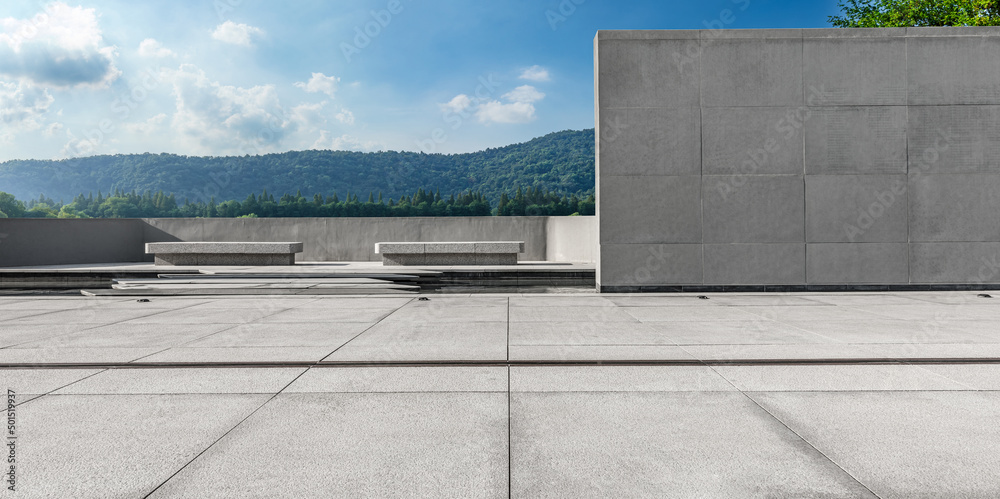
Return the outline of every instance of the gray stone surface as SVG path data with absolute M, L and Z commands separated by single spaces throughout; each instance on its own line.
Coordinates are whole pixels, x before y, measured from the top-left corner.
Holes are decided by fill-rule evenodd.
M 907 40 L 908 101 L 910 105 L 997 104 L 1000 100 L 1000 38 L 995 29 L 983 31 L 984 36 L 919 36 L 926 34 L 915 32 Z M 970 30 L 960 34 L 976 35 Z
M 1000 410 L 1000 398 L 996 392 L 880 392 L 876 393 L 768 393 L 751 395 L 768 411 L 881 497 L 891 498 L 986 497 L 993 495 L 1000 477 L 1000 456 L 994 451 L 1000 432 L 995 422 Z
M 675 39 L 646 40 L 639 42 L 610 40 L 603 45 L 597 63 L 600 78 L 604 83 L 605 89 L 600 93 L 599 108 L 681 108 L 698 106 L 700 99 L 700 81 L 699 70 L 701 53 L 697 40 L 697 32 L 691 31 L 687 37 L 682 36 Z M 684 57 L 678 70 L 671 70 L 679 65 L 674 54 Z
M 508 388 L 508 375 L 506 367 L 354 367 L 350 368 L 328 367 L 312 368 L 284 390 L 283 393 L 431 393 L 454 392 L 506 392 Z
M 584 496 L 716 497 L 791 496 L 872 497 L 858 482 L 739 393 L 512 393 L 511 398 L 511 492 L 513 497 Z M 723 454 L 705 452 L 711 448 L 728 450 Z
M 1000 283 L 1000 242 L 957 242 L 955 243 L 915 243 L 910 245 L 910 265 L 911 283 Z
M 28 402 L 17 412 L 22 432 L 18 449 L 18 497 L 143 497 L 155 488 L 267 400 L 269 395 L 215 395 L 138 395 L 113 397 L 76 395 L 48 396 Z
M 706 107 L 739 106 L 799 106 L 804 104 L 802 80 L 802 52 L 801 39 L 734 38 L 725 40 L 720 38 L 702 44 L 702 105 Z
M 884 173 L 905 173 L 907 169 L 907 138 L 906 134 L 907 110 L 906 106 L 852 106 L 814 108 L 805 124 L 805 170 L 807 174 Z
M 794 116 L 798 108 L 786 107 L 725 107 L 721 108 L 705 108 L 702 112 L 701 161 L 701 172 L 706 175 L 801 174 L 804 170 L 803 147 L 803 133 L 787 134 L 779 133 L 778 129 L 789 122 L 789 116 Z
M 602 177 L 601 189 L 604 194 L 601 200 L 602 210 L 600 218 L 600 243 L 700 243 L 702 238 L 701 205 L 700 193 L 702 181 L 699 176 L 640 176 L 618 177 Z M 642 210 L 636 210 L 635 206 L 643 206 Z
M 951 391 L 966 389 L 963 385 L 926 370 L 919 366 L 905 365 L 853 365 L 805 366 L 787 365 L 785 366 L 716 366 L 716 371 L 741 391 L 760 392 L 835 392 L 858 391 L 920 391 L 943 390 Z
M 804 284 L 806 280 L 806 263 L 805 244 L 799 243 L 787 244 L 704 244 L 705 272 L 705 283 L 720 285 L 774 284 Z M 800 224 L 798 228 L 800 234 L 802 228 Z
M 580 367 L 541 366 L 537 367 L 512 367 L 510 374 L 510 392 L 517 392 L 721 392 L 736 391 L 736 389 L 712 368 L 704 366 L 587 366 Z
M 373 324 L 362 322 L 334 322 L 325 324 L 305 323 L 289 323 L 247 324 L 235 326 L 190 342 L 185 346 L 196 347 L 327 347 L 335 348 L 339 347 L 371 326 Z
M 702 184 L 703 192 L 703 203 L 704 243 L 781 243 L 804 242 L 804 193 L 803 176 L 706 176 Z
M 255 254 L 267 255 L 287 253 L 299 253 L 303 251 L 303 243 L 299 242 L 163 242 L 159 243 L 149 243 L 145 244 L 146 253 L 151 254 Z
M 908 154 L 911 164 L 910 173 L 936 174 L 943 173 L 1000 172 L 1000 144 L 996 139 L 1000 134 L 1000 106 L 974 105 L 957 105 L 953 106 L 913 106 L 909 107 L 908 132 Z
M 638 286 L 692 284 L 703 283 L 703 250 L 701 244 L 616 244 L 606 243 L 601 246 L 607 250 L 601 252 L 601 268 L 609 275 L 615 276 L 613 282 L 620 286 Z
M 179 254 L 162 253 L 156 255 L 154 260 L 156 265 L 173 266 L 284 266 L 295 265 L 295 256 L 291 254 L 238 254 L 233 253 L 219 254 L 202 253 L 198 254 L 189 253 Z
M 101 369 L 77 369 L 65 370 L 43 369 L 2 369 L 0 373 L 0 377 L 7 389 L 15 392 L 15 404 L 21 404 L 36 396 L 45 394 L 78 382 L 101 372 Z
M 639 108 L 607 109 L 601 112 L 602 139 L 599 153 L 603 164 L 602 172 L 604 176 L 661 175 L 696 175 L 700 174 L 701 113 L 697 106 L 678 108 L 643 107 Z
M 1000 217 L 995 216 L 1000 200 L 1000 174 L 967 174 L 963 175 L 924 175 L 911 177 L 909 194 L 910 206 L 910 239 L 915 242 L 991 242 L 1000 241 Z
M 367 394 L 291 394 L 278 397 L 164 485 L 153 497 L 250 497 L 269 491 L 288 497 L 328 497 L 332 494 L 354 497 L 412 496 L 417 497 L 508 497 L 507 395 L 496 393 L 447 393 Z M 219 480 L 237 475 L 241 480 Z
M 905 284 L 909 283 L 908 247 L 906 243 L 816 243 L 807 245 L 807 283 L 812 284 Z
M 278 368 L 260 369 L 238 368 L 186 368 L 180 369 L 159 368 L 155 369 L 110 369 L 55 391 L 53 395 L 110 395 L 215 394 L 276 394 L 305 371 L 305 368 Z
M 510 345 L 509 350 L 509 358 L 513 361 L 638 361 L 644 360 L 657 361 L 694 361 L 694 357 L 681 347 L 668 345 Z
M 895 33 L 884 31 L 870 37 L 855 36 L 856 31 L 849 34 L 827 32 L 820 36 L 810 36 L 807 30 L 803 45 L 803 84 L 805 88 L 823 88 L 825 97 L 823 105 L 905 105 L 907 93 L 906 41 L 903 29 Z
M 876 242 L 907 242 L 908 233 L 907 218 L 908 211 L 907 190 L 907 177 L 903 175 L 810 175 L 805 178 L 806 219 L 806 241 L 812 243 L 843 242 L 859 243 Z
M 509 326 L 509 345 L 674 345 L 675 341 L 670 336 L 659 331 L 650 324 L 638 324 L 632 321 L 572 322 L 512 322 Z

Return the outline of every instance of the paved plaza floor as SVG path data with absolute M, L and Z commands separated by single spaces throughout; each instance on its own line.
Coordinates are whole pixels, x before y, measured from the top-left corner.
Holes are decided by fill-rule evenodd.
M 641 497 L 1000 498 L 1000 300 L 969 292 L 842 293 L 664 295 L 525 294 L 233 297 L 154 297 L 0 296 L 0 385 L 9 391 L 4 456 L 14 451 L 16 492 L 7 489 L 8 470 L 0 498 L 225 497 Z

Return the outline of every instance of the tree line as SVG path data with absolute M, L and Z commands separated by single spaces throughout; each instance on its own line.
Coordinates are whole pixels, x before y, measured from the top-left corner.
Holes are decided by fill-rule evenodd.
M 178 200 L 174 194 L 146 191 L 142 193 L 116 191 L 106 196 L 102 192 L 78 195 L 69 203 L 58 202 L 44 195 L 26 202 L 17 199 L 11 194 L 0 191 L 0 218 L 211 218 L 322 217 L 440 217 L 463 216 L 549 216 L 594 215 L 596 206 L 594 194 L 584 197 L 529 187 L 525 189 L 518 188 L 512 197 L 503 192 L 496 207 L 480 192 L 467 191 L 443 197 L 438 190 L 419 189 L 412 195 L 386 199 L 381 193 L 370 193 L 364 202 L 357 194 L 348 193 L 342 200 L 335 191 L 331 196 L 316 193 L 309 199 L 298 190 L 295 195 L 285 193 L 277 198 L 265 189 L 259 194 L 251 193 L 243 201 L 229 200 L 218 202 L 213 198 L 207 201 Z

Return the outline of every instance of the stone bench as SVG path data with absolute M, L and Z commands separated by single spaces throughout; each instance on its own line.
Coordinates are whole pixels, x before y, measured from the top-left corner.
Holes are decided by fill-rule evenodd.
M 489 242 L 380 242 L 375 245 L 375 253 L 382 256 L 383 265 L 392 266 L 452 265 L 517 265 L 517 253 L 524 253 L 524 241 L 491 241 Z
M 295 253 L 303 252 L 303 243 L 299 242 L 164 242 L 160 243 L 146 243 L 144 252 L 155 255 L 155 265 L 233 265 L 264 266 L 295 265 Z

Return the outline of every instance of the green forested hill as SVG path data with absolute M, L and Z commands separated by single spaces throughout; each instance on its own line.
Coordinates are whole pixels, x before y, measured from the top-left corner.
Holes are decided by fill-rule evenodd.
M 192 157 L 167 154 L 150 154 L 99 156 L 58 161 L 18 160 L 0 163 L 0 191 L 11 193 L 23 200 L 38 198 L 42 194 L 52 199 L 70 201 L 80 193 L 147 191 L 173 193 L 181 203 L 186 197 L 192 201 L 244 199 L 248 194 L 263 191 L 331 195 L 336 192 L 343 197 L 349 192 L 366 198 L 370 192 L 390 197 L 409 195 L 421 188 L 437 189 L 446 194 L 471 190 L 480 192 L 495 205 L 503 192 L 512 193 L 519 187 L 574 194 L 591 194 L 594 188 L 594 129 L 557 132 L 524 143 L 472 153 L 451 155 L 396 152 L 297 151 L 259 156 L 229 157 Z

